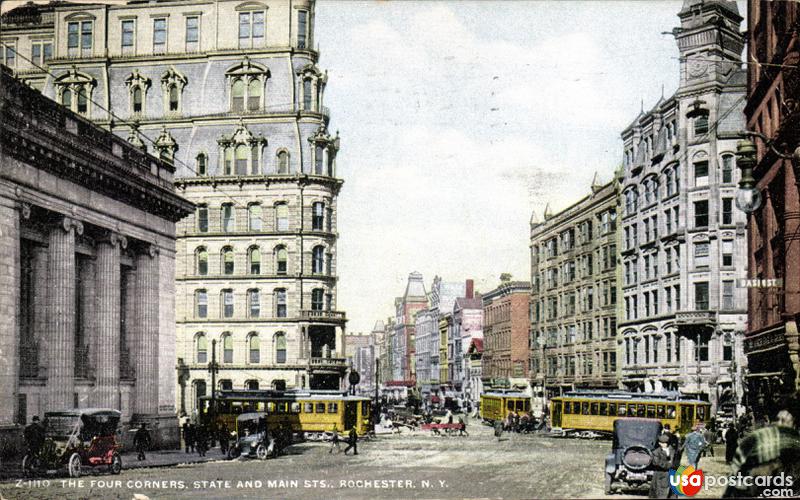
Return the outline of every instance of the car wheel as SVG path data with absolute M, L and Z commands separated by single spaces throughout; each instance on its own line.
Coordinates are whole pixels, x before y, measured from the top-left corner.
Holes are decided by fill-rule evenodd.
M 229 459 L 235 459 L 239 457 L 240 455 L 240 451 L 237 446 L 232 446 L 234 447 L 229 448 L 227 455 Z
M 29 477 L 29 478 L 34 476 L 34 466 L 35 458 L 30 455 L 24 455 L 22 462 L 22 469 L 24 477 Z
M 259 444 L 256 449 L 256 455 L 258 459 L 264 460 L 266 459 L 268 455 L 268 451 L 266 446 L 263 444 Z
M 612 478 L 612 474 L 606 473 L 605 472 L 604 489 L 606 495 L 611 495 L 613 494 L 612 485 L 613 480 Z
M 70 457 L 68 464 L 68 472 L 70 477 L 75 478 L 80 477 L 81 473 L 81 456 L 77 453 L 73 453 Z
M 120 456 L 118 453 L 114 452 L 112 456 L 111 466 L 110 464 L 109 470 L 112 474 L 117 475 L 121 473 L 122 467 L 122 461 Z

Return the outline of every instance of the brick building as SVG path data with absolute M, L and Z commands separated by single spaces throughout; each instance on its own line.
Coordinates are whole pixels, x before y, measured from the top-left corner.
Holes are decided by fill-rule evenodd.
M 482 296 L 484 349 L 482 359 L 482 377 L 485 387 L 502 379 L 527 378 L 529 371 L 529 340 L 530 322 L 529 317 L 530 283 L 519 281 L 505 281 L 496 288 Z

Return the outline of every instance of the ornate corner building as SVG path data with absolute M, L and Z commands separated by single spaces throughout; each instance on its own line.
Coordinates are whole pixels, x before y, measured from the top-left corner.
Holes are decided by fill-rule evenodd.
M 318 66 L 319 53 L 314 46 L 314 0 L 246 1 L 235 0 L 177 1 L 138 1 L 120 5 L 50 4 L 43 6 L 26 5 L 8 12 L 3 19 L 4 59 L 17 75 L 47 96 L 174 165 L 176 188 L 198 206 L 194 214 L 179 223 L 175 274 L 177 341 L 174 360 L 178 368 L 177 390 L 180 410 L 193 411 L 198 397 L 210 394 L 212 353 L 216 355 L 218 389 L 267 388 L 341 388 L 346 366 L 344 355 L 345 314 L 337 310 L 337 198 L 342 185 L 335 168 L 340 139 L 328 131 L 329 111 L 322 104 L 327 75 Z
M 682 26 L 673 30 L 680 54 L 680 85 L 674 96 L 660 99 L 650 111 L 643 112 L 622 133 L 624 148 L 621 209 L 622 238 L 620 252 L 622 269 L 621 296 L 623 304 L 618 333 L 621 362 L 621 382 L 627 389 L 648 391 L 679 390 L 711 401 L 715 411 L 733 411 L 742 399 L 742 338 L 746 323 L 747 296 L 736 282 L 746 276 L 747 259 L 745 215 L 735 208 L 734 201 L 739 175 L 735 166 L 736 143 L 743 135 L 743 116 L 745 92 L 745 73 L 740 67 L 744 42 L 740 29 L 741 18 L 735 2 L 686 0 L 678 15 Z

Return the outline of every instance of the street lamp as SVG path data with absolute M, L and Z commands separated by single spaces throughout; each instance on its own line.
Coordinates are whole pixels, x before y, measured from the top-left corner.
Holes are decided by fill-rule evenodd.
M 741 172 L 741 177 L 735 199 L 736 206 L 745 213 L 750 214 L 759 208 L 762 202 L 762 197 L 760 192 L 756 187 L 756 183 L 752 173 L 756 162 L 756 148 L 752 141 L 745 139 L 737 142 L 736 160 L 737 166 Z

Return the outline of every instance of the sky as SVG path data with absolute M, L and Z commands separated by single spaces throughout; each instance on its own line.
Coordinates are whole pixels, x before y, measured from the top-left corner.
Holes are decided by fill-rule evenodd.
M 388 1 L 318 0 L 315 37 L 321 53 L 319 65 L 330 74 L 323 103 L 332 110 L 330 129 L 341 131 L 341 149 L 337 157 L 338 174 L 346 181 L 339 197 L 338 309 L 347 312 L 349 332 L 369 332 L 376 321 L 394 314 L 394 297 L 402 295 L 409 272 L 422 272 L 428 290 L 435 274 L 449 282 L 474 278 L 476 290 L 486 292 L 497 286 L 500 274 L 507 272 L 520 280 L 530 280 L 529 231 L 532 211 L 540 218 L 547 203 L 555 213 L 588 194 L 595 171 L 607 182 L 623 156 L 619 134 L 640 112 L 676 90 L 679 74 L 678 50 L 671 32 L 683 1 L 510 1 L 466 0 Z M 739 12 L 745 14 L 745 2 L 739 1 Z M 3 2 L 3 12 L 14 2 Z

